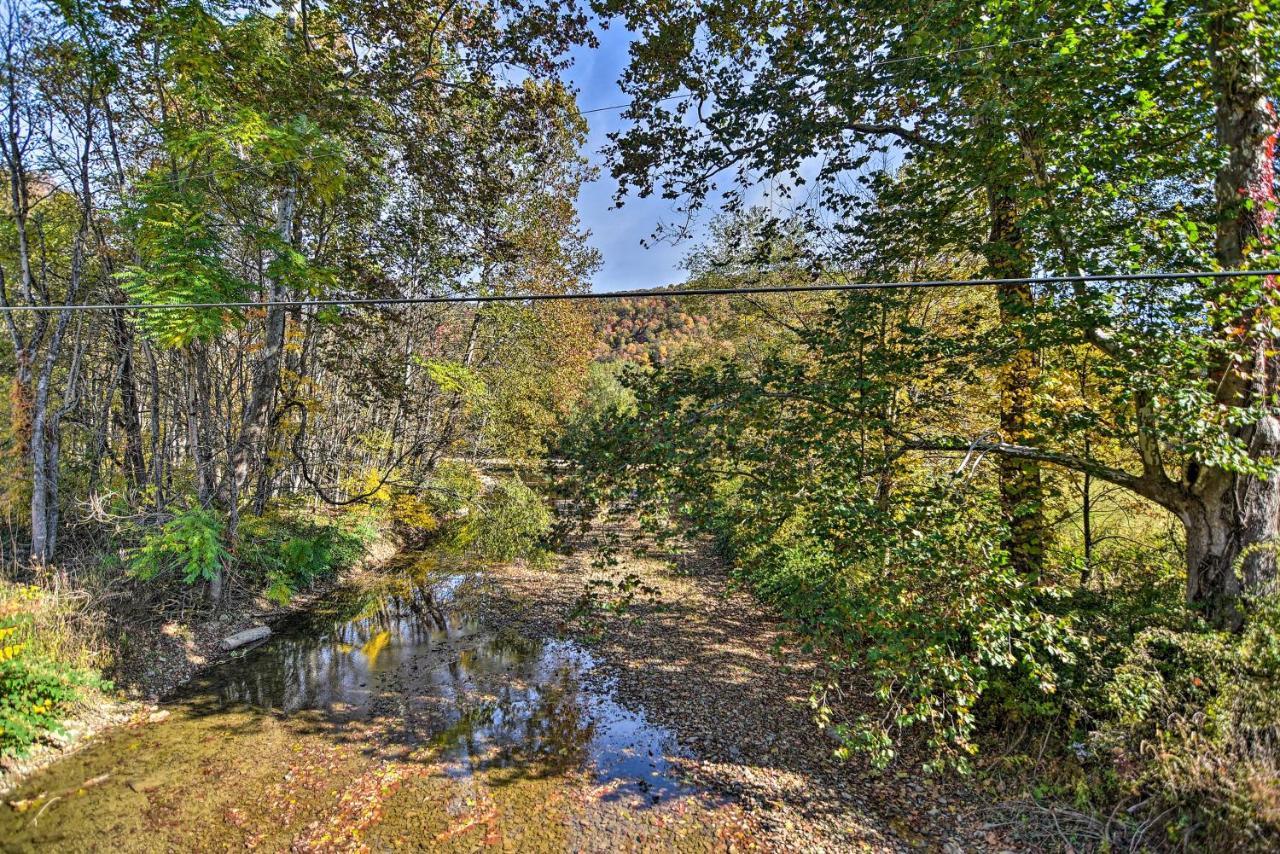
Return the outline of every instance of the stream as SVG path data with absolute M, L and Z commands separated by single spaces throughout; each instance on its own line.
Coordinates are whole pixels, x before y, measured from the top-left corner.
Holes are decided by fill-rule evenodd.
M 705 851 L 749 847 L 750 823 L 744 813 L 691 785 L 680 771 L 686 757 L 671 733 L 618 702 L 589 649 L 565 639 L 532 639 L 488 627 L 473 617 L 467 604 L 484 586 L 483 567 L 456 565 L 431 552 L 402 557 L 384 590 L 341 590 L 307 615 L 280 626 L 269 641 L 209 670 L 166 706 L 164 721 L 117 728 L 31 778 L 0 807 L 0 847 L 5 851 L 289 850 L 294 851 L 473 850 L 567 851 L 672 850 Z

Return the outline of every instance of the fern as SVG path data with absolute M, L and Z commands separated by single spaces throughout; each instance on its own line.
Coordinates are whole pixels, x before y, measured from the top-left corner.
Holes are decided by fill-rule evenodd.
M 137 578 L 148 580 L 172 571 L 180 572 L 188 585 L 200 580 L 211 580 L 230 556 L 223 542 L 224 529 L 222 521 L 216 514 L 202 508 L 194 507 L 184 511 L 159 528 L 146 535 L 141 546 L 132 553 L 130 560 L 130 571 Z

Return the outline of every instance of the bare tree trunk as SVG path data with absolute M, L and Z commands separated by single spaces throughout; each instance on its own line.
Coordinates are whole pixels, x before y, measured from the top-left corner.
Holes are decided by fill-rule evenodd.
M 35 384 L 32 406 L 31 463 L 32 485 L 31 510 L 31 557 L 33 564 L 44 565 L 52 559 L 56 536 L 53 528 L 57 518 L 56 510 L 60 440 L 60 414 L 51 418 L 51 387 L 54 371 L 62 352 L 65 335 L 72 316 L 71 308 L 64 308 L 58 313 Z M 85 248 L 91 214 L 86 186 L 80 227 L 74 239 L 70 275 L 64 302 L 69 306 L 75 302 L 83 276 Z M 78 356 L 70 368 L 69 387 L 74 388 L 79 362 Z M 84 170 L 87 165 L 89 141 L 86 142 Z
M 56 519 L 57 468 L 60 444 L 58 433 L 60 428 L 60 417 L 50 417 L 51 391 L 53 372 L 61 353 L 64 336 L 71 317 L 70 309 L 63 309 L 59 314 L 41 369 L 37 377 L 32 406 L 31 464 L 32 492 L 30 509 L 31 527 L 31 543 L 30 554 L 33 564 L 44 565 L 52 559 L 55 540 L 55 534 L 49 522 Z M 68 302 L 73 301 L 79 276 L 76 270 L 77 264 L 73 262 L 72 285 L 69 289 Z M 72 366 L 72 383 L 77 364 Z
M 249 398 L 245 406 L 239 432 L 229 451 L 228 472 L 221 495 L 222 501 L 229 501 L 233 495 L 241 494 L 250 474 L 250 470 L 255 460 L 260 466 L 267 455 L 266 443 L 271 413 L 279 383 L 287 315 L 287 307 L 274 304 L 287 298 L 285 287 L 280 281 L 272 280 L 267 295 L 268 306 L 266 310 L 264 347 L 254 367 Z M 295 189 L 291 187 L 282 193 L 277 206 L 277 232 L 282 244 L 292 245 L 296 196 Z
M 134 343 L 133 330 L 121 311 L 113 312 L 113 342 L 116 350 L 119 369 L 117 376 L 117 383 L 120 394 L 120 408 L 115 421 L 124 434 L 124 471 L 129 488 L 135 492 L 145 486 L 147 473 L 144 455 L 141 422 L 133 355 Z
M 160 408 L 161 402 L 158 363 L 154 352 L 144 339 L 143 348 L 148 360 L 151 402 L 149 415 L 151 434 L 150 440 L 152 460 L 151 479 L 154 490 L 153 505 L 157 508 L 163 505 L 164 465 L 165 455 L 161 453 L 161 421 Z
M 213 502 L 215 486 L 209 394 L 210 385 L 208 359 L 203 342 L 194 342 L 187 351 L 188 375 L 186 405 L 186 417 L 189 452 L 194 462 L 197 488 L 197 498 L 201 506 L 208 506 Z
M 47 499 L 46 505 L 48 537 L 47 549 L 50 556 L 54 554 L 57 547 L 60 516 L 60 466 L 62 430 L 60 422 L 78 406 L 82 358 L 87 347 L 82 335 L 78 334 L 68 371 L 61 405 L 53 414 L 50 420 L 49 441 L 47 450 L 48 466 Z

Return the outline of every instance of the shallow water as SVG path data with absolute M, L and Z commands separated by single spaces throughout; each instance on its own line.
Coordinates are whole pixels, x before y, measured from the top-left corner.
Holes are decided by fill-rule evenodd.
M 483 580 L 472 568 L 444 568 L 430 555 L 404 562 L 402 582 L 377 595 L 339 594 L 323 612 L 281 628 L 270 641 L 213 670 L 186 690 L 163 722 L 116 730 L 32 779 L 0 809 L 0 844 L 6 850 L 394 850 L 583 850 L 722 849 L 750 838 L 745 817 L 681 779 L 682 755 L 671 733 L 617 702 L 606 681 L 587 677 L 596 665 L 589 651 L 567 640 L 540 641 L 490 629 L 468 616 L 467 600 Z

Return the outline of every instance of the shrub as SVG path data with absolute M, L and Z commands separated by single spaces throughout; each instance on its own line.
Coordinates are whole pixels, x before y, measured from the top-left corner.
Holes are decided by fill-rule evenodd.
M 25 755 L 32 745 L 48 735 L 62 731 L 61 721 L 87 688 L 107 688 L 84 664 L 93 658 L 84 639 L 75 635 L 74 605 L 33 585 L 21 586 L 0 582 L 0 757 Z
M 828 541 L 793 534 L 742 566 L 744 574 L 762 596 L 780 606 L 810 644 L 825 655 L 828 677 L 816 687 L 812 702 L 820 725 L 826 726 L 843 742 L 838 754 L 865 753 L 880 767 L 894 759 L 900 732 L 918 730 L 931 748 L 926 767 L 968 769 L 976 751 L 979 714 L 999 702 L 1005 714 L 1044 715 L 1058 687 L 1060 668 L 1072 662 L 1080 641 L 1069 618 L 1055 613 L 1057 590 L 1019 576 L 1008 564 L 1000 545 L 1004 532 L 984 505 L 986 496 L 936 486 L 900 496 L 900 511 L 885 517 L 869 506 L 857 527 L 874 548 L 834 553 Z M 879 713 L 845 717 L 840 695 L 851 677 L 868 681 L 882 708 Z
M 237 564 L 243 575 L 251 584 L 264 586 L 267 597 L 281 604 L 286 604 L 297 592 L 307 589 L 318 580 L 355 565 L 362 557 L 368 544 L 376 534 L 376 530 L 367 525 L 346 525 L 336 522 L 321 522 L 307 519 L 264 516 L 244 520 L 241 525 Z
M 1141 799 L 1149 814 L 1160 819 L 1151 823 L 1164 837 L 1142 840 L 1147 843 L 1210 850 L 1273 850 L 1280 841 L 1280 599 L 1273 595 L 1252 600 L 1247 624 L 1241 635 L 1212 631 L 1193 619 L 1181 628 L 1152 627 L 1137 634 L 1106 687 L 1105 719 L 1093 736 L 1093 743 L 1119 773 L 1122 792 Z
M 458 536 L 458 544 L 468 551 L 484 559 L 498 561 L 508 561 L 522 557 L 540 559 L 545 556 L 544 540 L 551 531 L 553 518 L 540 496 L 516 477 L 500 480 L 491 491 L 479 499 L 475 511 L 469 514 Z
M 148 531 L 143 537 L 141 546 L 134 550 L 130 558 L 130 571 L 136 577 L 147 581 L 167 572 L 180 572 L 185 583 L 192 584 L 199 580 L 211 580 L 230 557 L 224 542 L 225 527 L 222 519 L 214 512 L 198 507 L 191 507 L 179 513 L 159 528 Z
M 80 696 L 79 688 L 87 681 L 75 671 L 64 672 L 47 663 L 19 656 L 0 663 L 0 756 L 25 755 L 33 744 L 49 734 L 62 732 L 61 721 L 66 711 Z
M 401 494 L 393 497 L 389 505 L 388 514 L 391 523 L 397 531 L 416 533 L 430 533 L 440 526 L 433 503 L 429 499 L 416 494 Z
M 437 465 L 426 488 L 425 496 L 436 514 L 440 516 L 448 516 L 471 510 L 479 500 L 483 492 L 483 486 L 474 467 L 464 462 L 447 460 Z

